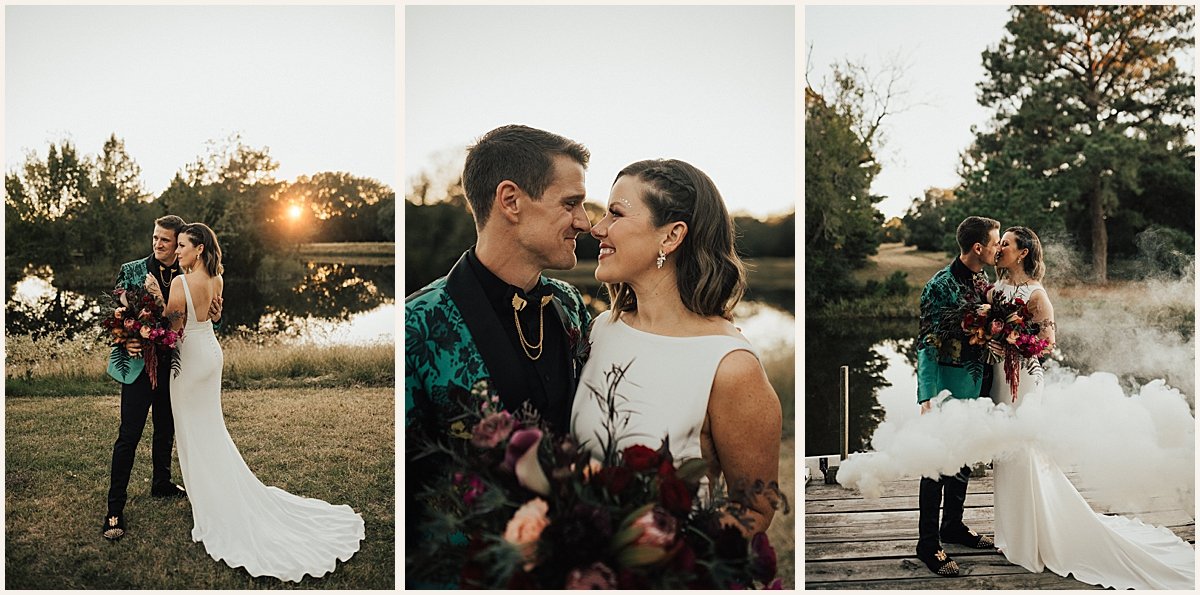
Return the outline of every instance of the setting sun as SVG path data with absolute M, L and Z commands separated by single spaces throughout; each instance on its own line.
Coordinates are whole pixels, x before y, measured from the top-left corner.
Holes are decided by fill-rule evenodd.
M 298 205 L 293 205 L 288 208 L 288 215 L 291 219 L 295 220 L 300 218 L 302 214 L 302 207 Z

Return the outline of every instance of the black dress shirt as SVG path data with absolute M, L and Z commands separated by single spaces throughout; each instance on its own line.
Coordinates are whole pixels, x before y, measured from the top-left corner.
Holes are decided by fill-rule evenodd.
M 468 252 L 468 260 L 513 349 L 524 368 L 523 372 L 527 377 L 539 379 L 533 385 L 541 388 L 540 393 L 526 396 L 534 408 L 559 431 L 566 431 L 561 426 L 569 412 L 573 396 L 569 370 L 563 355 L 567 347 L 562 323 L 552 302 L 540 309 L 541 296 L 550 295 L 550 287 L 540 283 L 528 293 L 503 281 L 479 261 L 473 249 Z M 536 361 L 529 358 L 527 352 L 537 355 L 537 351 L 522 346 L 514 319 L 513 295 L 520 295 L 528 304 L 517 313 L 526 344 L 536 344 L 539 336 L 539 308 L 541 312 L 543 340 L 541 354 Z

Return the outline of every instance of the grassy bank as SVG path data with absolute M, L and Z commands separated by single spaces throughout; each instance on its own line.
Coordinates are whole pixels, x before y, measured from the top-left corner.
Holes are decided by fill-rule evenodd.
M 226 338 L 222 340 L 225 363 L 223 386 L 227 389 L 244 388 L 395 387 L 395 350 L 393 345 L 335 346 L 288 345 L 238 338 Z M 67 340 L 56 334 L 36 341 L 27 335 L 6 335 L 5 387 L 7 396 L 54 396 L 109 395 L 118 393 L 117 383 L 106 375 L 108 349 L 88 336 Z
M 9 589 L 261 589 L 268 588 L 393 589 L 395 584 L 395 473 L 394 390 L 382 387 L 352 390 L 299 388 L 225 391 L 223 403 L 228 429 L 250 469 L 267 485 L 274 485 L 296 494 L 352 506 L 366 521 L 366 538 L 357 554 L 321 580 L 308 577 L 298 585 L 266 577 L 256 578 L 208 557 L 202 544 L 191 542 L 191 509 L 186 501 L 165 502 L 149 497 L 150 423 L 137 452 L 126 511 L 130 533 L 119 542 L 109 543 L 98 534 L 105 507 L 112 445 L 118 426 L 119 400 L 116 396 L 15 398 L 10 394 L 6 400 L 5 495 L 6 524 L 5 587 Z M 177 483 L 182 478 L 176 461 L 172 470 Z

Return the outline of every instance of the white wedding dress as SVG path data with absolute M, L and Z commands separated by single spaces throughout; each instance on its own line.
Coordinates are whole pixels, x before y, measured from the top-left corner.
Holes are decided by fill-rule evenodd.
M 605 425 L 612 425 L 618 451 L 637 443 L 657 450 L 668 436 L 671 453 L 677 463 L 684 459 L 701 458 L 701 431 L 707 412 L 708 401 L 716 371 L 722 359 L 732 351 L 745 350 L 757 355 L 750 343 L 743 338 L 724 335 L 677 337 L 658 335 L 634 329 L 621 320 L 610 322 L 611 312 L 606 311 L 597 316 L 590 330 L 591 352 L 582 373 L 572 409 L 571 433 L 598 459 L 602 457 L 604 443 L 609 435 Z M 604 398 L 612 380 L 605 377 L 615 365 L 628 368 L 617 388 L 616 411 L 611 413 Z
M 278 488 L 264 485 L 248 468 L 226 429 L 221 405 L 222 349 L 216 338 L 211 321 L 197 322 L 191 294 L 185 276 L 182 277 L 187 309 L 183 338 L 179 345 L 180 371 L 172 380 L 171 397 L 180 465 L 193 516 L 192 541 L 202 541 L 208 554 L 234 568 L 244 567 L 251 576 L 272 576 L 287 581 L 300 582 L 306 574 L 319 578 L 334 570 L 337 561 L 346 561 L 357 552 L 364 535 L 364 520 L 347 505 L 332 505 L 320 500 L 296 496 Z
M 1027 445 L 993 461 L 995 543 L 1009 561 L 1033 572 L 1040 572 L 1047 568 L 1061 576 L 1073 575 L 1078 581 L 1120 589 L 1166 589 L 1191 590 L 1195 588 L 1195 552 L 1193 547 L 1166 528 L 1152 526 L 1127 517 L 1102 515 L 1095 512 L 1053 460 L 1031 446 Z M 991 399 L 998 404 L 1008 404 L 1014 411 L 1027 401 L 1040 398 L 1040 378 L 1022 370 L 1015 404 L 1001 362 L 994 366 Z M 997 285 L 1009 299 L 1016 296 L 1028 301 L 1034 291 L 1045 291 L 1039 283 L 1018 286 L 1002 283 Z

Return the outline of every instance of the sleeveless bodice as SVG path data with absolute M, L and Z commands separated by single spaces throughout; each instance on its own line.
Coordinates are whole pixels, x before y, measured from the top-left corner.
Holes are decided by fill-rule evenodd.
M 676 460 L 701 457 L 700 436 L 716 371 L 722 359 L 732 351 L 745 350 L 758 355 L 744 338 L 722 335 L 683 337 L 662 336 L 634 329 L 621 320 L 611 321 L 611 312 L 604 312 L 597 317 L 590 331 L 591 353 L 582 373 L 572 409 L 571 433 L 597 458 L 601 458 L 608 433 L 606 426 L 612 426 L 619 450 L 638 443 L 657 450 L 669 435 L 671 451 Z M 611 412 L 606 397 L 617 374 L 612 373 L 614 365 L 627 368 L 617 387 L 614 402 L 616 412 Z

